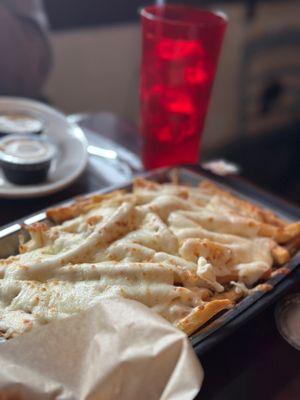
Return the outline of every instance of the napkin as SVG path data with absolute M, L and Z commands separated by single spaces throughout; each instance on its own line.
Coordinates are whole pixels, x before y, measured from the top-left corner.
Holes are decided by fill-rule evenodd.
M 69 318 L 58 320 L 15 338 L 0 345 L 0 399 L 40 400 L 49 399 L 67 400 L 71 399 L 108 400 L 114 399 L 127 400 L 168 400 L 184 400 L 193 399 L 200 389 L 203 379 L 203 370 L 192 348 L 187 336 L 145 306 L 135 301 L 123 299 L 105 299 L 98 305 L 86 311 Z

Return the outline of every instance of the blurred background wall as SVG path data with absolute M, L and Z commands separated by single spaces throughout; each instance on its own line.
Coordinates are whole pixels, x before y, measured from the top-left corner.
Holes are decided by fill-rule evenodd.
M 227 13 L 230 21 L 221 57 L 207 120 L 204 138 L 204 148 L 210 148 L 227 142 L 240 132 L 241 125 L 252 134 L 271 129 L 274 124 L 286 123 L 299 116 L 296 108 L 299 104 L 299 68 L 296 77 L 296 69 L 300 67 L 299 53 L 300 49 L 300 2 L 292 0 L 257 2 L 235 1 L 209 2 L 209 8 L 220 8 Z M 138 116 L 138 90 L 140 47 L 140 30 L 137 18 L 137 9 L 140 4 L 135 1 L 123 2 L 128 5 L 129 10 L 122 12 L 113 11 L 121 4 L 116 0 L 108 1 L 84 1 L 79 8 L 76 0 L 47 0 L 45 4 L 52 28 L 52 40 L 54 51 L 54 63 L 52 73 L 45 90 L 46 94 L 56 106 L 69 113 L 87 110 L 93 111 L 105 109 L 110 110 L 137 122 Z M 255 109 L 260 103 L 265 91 L 274 79 L 273 85 L 284 85 L 282 96 L 272 107 L 276 109 L 264 118 L 259 118 Z M 294 52 L 285 41 L 290 39 L 286 36 L 294 37 L 295 43 Z M 292 85 L 296 85 L 294 96 L 290 93 Z M 280 114 L 280 100 L 285 111 Z M 195 1 L 193 3 L 206 5 L 207 2 Z M 255 42 L 261 43 L 261 49 L 255 47 Z M 252 127 L 248 126 L 247 118 L 252 120 Z M 280 82 L 276 81 L 278 73 Z M 295 73 L 291 74 L 294 67 Z
M 221 1 L 181 0 L 181 2 L 226 11 L 230 20 L 221 56 L 206 124 L 202 148 L 204 156 L 221 156 L 229 158 L 241 164 L 246 176 L 255 176 L 258 183 L 283 192 L 293 197 L 295 193 L 300 193 L 299 129 L 300 115 L 300 0 L 225 0 Z M 45 90 L 46 95 L 54 105 L 68 113 L 104 110 L 112 111 L 138 123 L 138 98 L 140 43 L 138 8 L 145 4 L 139 0 L 43 0 L 49 18 L 54 52 L 54 62 L 52 72 Z M 290 182 L 291 171 L 295 178 Z

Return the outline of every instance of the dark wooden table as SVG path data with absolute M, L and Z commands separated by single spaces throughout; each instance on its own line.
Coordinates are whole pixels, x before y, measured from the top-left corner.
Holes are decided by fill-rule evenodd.
M 268 308 L 260 315 L 243 326 L 234 334 L 226 339 L 201 357 L 201 361 L 205 372 L 204 384 L 197 398 L 202 400 L 209 399 L 217 400 L 232 399 L 268 399 L 281 400 L 300 399 L 300 353 L 283 340 L 276 329 L 274 318 L 274 305 Z M 43 198 L 24 200 L 0 200 L 1 211 L 0 216 L 0 226 L 76 195 L 99 189 L 104 186 L 103 179 L 89 165 L 83 175 L 72 185 L 59 193 Z M 134 151 L 138 150 L 137 138 L 135 127 L 109 113 L 99 113 L 83 122 L 83 125 L 126 146 Z M 300 282 L 289 291 L 300 291 Z
M 205 372 L 204 384 L 197 399 L 209 399 L 213 400 L 236 399 L 251 400 L 256 399 L 289 400 L 300 399 L 300 352 L 292 347 L 280 336 L 275 325 L 274 312 L 276 305 L 272 305 L 261 314 L 241 327 L 238 331 L 213 348 L 201 357 L 201 362 Z M 289 293 L 300 291 L 300 283 L 290 289 Z

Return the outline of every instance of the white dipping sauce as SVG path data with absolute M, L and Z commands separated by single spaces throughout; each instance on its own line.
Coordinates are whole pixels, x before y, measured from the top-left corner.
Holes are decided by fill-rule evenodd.
M 10 162 L 21 164 L 25 164 L 29 163 L 31 164 L 40 162 L 48 160 L 53 158 L 56 152 L 56 147 L 50 142 L 44 138 L 37 137 L 33 135 L 29 136 L 21 136 L 14 135 L 6 137 L 0 140 L 0 155 L 1 159 Z
M 17 114 L 10 113 L 8 114 L 0 114 L 0 132 L 7 134 L 25 134 L 38 133 L 42 131 L 43 127 L 43 123 L 39 120 L 29 115 L 19 113 Z

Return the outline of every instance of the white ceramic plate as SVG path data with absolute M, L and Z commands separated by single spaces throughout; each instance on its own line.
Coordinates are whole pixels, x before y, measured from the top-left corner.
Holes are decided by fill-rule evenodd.
M 44 132 L 58 147 L 58 156 L 51 166 L 47 180 L 41 184 L 29 185 L 16 185 L 7 181 L 4 176 L 0 169 L 0 197 L 4 198 L 25 198 L 43 196 L 56 192 L 64 188 L 73 182 L 84 170 L 88 160 L 87 151 L 87 142 L 84 133 L 77 125 L 70 122 L 63 114 L 52 108 L 36 101 L 22 98 L 0 96 L 0 113 L 5 112 L 18 112 L 22 113 L 27 112 L 39 119 L 43 122 L 45 127 Z

